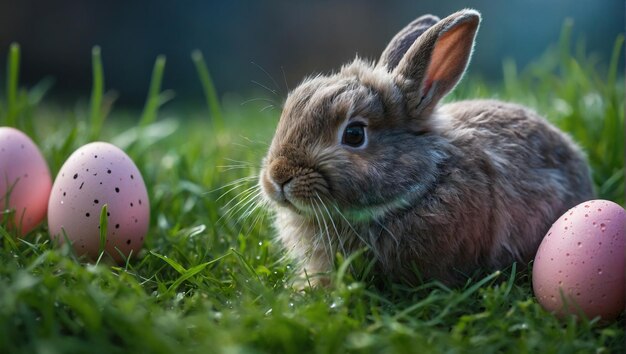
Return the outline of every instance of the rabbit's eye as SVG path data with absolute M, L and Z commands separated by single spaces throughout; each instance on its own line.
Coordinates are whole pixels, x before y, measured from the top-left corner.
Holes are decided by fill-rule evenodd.
M 342 143 L 354 147 L 358 147 L 362 145 L 365 141 L 365 125 L 360 122 L 351 123 L 345 128 L 342 139 Z

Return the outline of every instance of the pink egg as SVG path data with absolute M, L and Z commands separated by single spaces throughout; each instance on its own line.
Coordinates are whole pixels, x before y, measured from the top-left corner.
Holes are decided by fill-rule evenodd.
M 25 235 L 39 224 L 45 216 L 52 183 L 51 176 L 46 161 L 38 148 L 32 140 L 22 132 L 16 129 L 8 127 L 0 127 L 0 221 L 10 229 L 17 229 L 21 235 Z M 7 209 L 12 211 L 10 220 L 3 219 Z
M 545 309 L 563 317 L 568 314 L 578 314 L 581 310 L 589 319 L 599 316 L 604 320 L 613 320 L 624 310 L 626 282 L 625 266 L 626 254 L 626 211 L 619 205 L 613 202 L 604 200 L 594 200 L 582 203 L 569 210 L 554 223 L 540 245 L 534 262 L 532 279 L 534 292 L 539 302 Z
M 106 203 L 108 209 L 106 243 L 105 251 L 116 261 L 120 261 L 131 254 L 136 254 L 141 248 L 148 230 L 150 215 L 148 194 L 142 176 L 134 163 L 122 150 L 111 144 L 100 142 L 83 145 L 70 156 L 61 168 L 54 182 L 48 206 L 48 222 L 51 235 L 62 243 L 67 235 L 78 255 L 86 255 L 92 259 L 99 257 L 100 245 L 100 216 L 103 207 Z

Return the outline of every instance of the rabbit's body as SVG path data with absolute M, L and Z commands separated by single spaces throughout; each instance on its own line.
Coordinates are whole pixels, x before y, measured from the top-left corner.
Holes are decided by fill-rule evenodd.
M 268 199 L 273 202 L 279 237 L 293 258 L 300 261 L 309 275 L 331 271 L 335 251 L 349 253 L 368 246 L 376 259 L 377 269 L 393 280 L 415 283 L 418 277 L 441 280 L 452 285 L 478 269 L 490 270 L 505 267 L 515 261 L 526 262 L 533 257 L 540 242 L 552 223 L 569 208 L 593 196 L 587 163 L 579 148 L 568 137 L 532 111 L 517 105 L 489 100 L 462 101 L 437 107 L 438 100 L 453 87 L 464 71 L 472 49 L 462 42 L 469 35 L 473 41 L 479 18 L 475 11 L 465 10 L 440 21 L 430 16 L 421 17 L 396 36 L 376 66 L 357 59 L 334 76 L 309 79 L 290 94 L 262 172 L 260 183 Z

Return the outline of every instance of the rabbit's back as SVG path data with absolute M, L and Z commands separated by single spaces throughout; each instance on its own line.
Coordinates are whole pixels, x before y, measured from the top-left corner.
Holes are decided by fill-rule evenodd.
M 589 169 L 584 154 L 570 138 L 533 111 L 519 105 L 492 100 L 472 100 L 452 103 L 442 106 L 439 111 L 437 130 L 468 158 L 483 156 L 489 163 L 484 172 L 490 176 L 494 218 L 496 224 L 494 242 L 503 246 L 492 249 L 491 262 L 494 267 L 510 263 L 511 256 L 520 260 L 529 260 L 552 223 L 567 210 L 583 201 L 592 199 L 593 195 Z

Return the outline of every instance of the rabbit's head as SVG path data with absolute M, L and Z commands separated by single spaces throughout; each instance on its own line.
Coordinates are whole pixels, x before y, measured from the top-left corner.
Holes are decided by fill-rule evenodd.
M 474 39 L 480 20 L 480 14 L 473 10 L 462 10 L 442 20 L 430 15 L 420 17 L 406 27 L 393 38 L 376 64 L 357 59 L 332 76 L 317 76 L 306 80 L 288 96 L 269 151 L 264 161 L 260 182 L 265 195 L 279 208 L 287 208 L 304 215 L 322 212 L 322 206 L 331 205 L 354 218 L 371 218 L 403 206 L 427 192 L 437 181 L 439 167 L 449 157 L 442 147 L 445 143 L 437 132 L 438 126 L 435 108 L 440 99 L 453 89 L 464 73 L 473 49 Z

